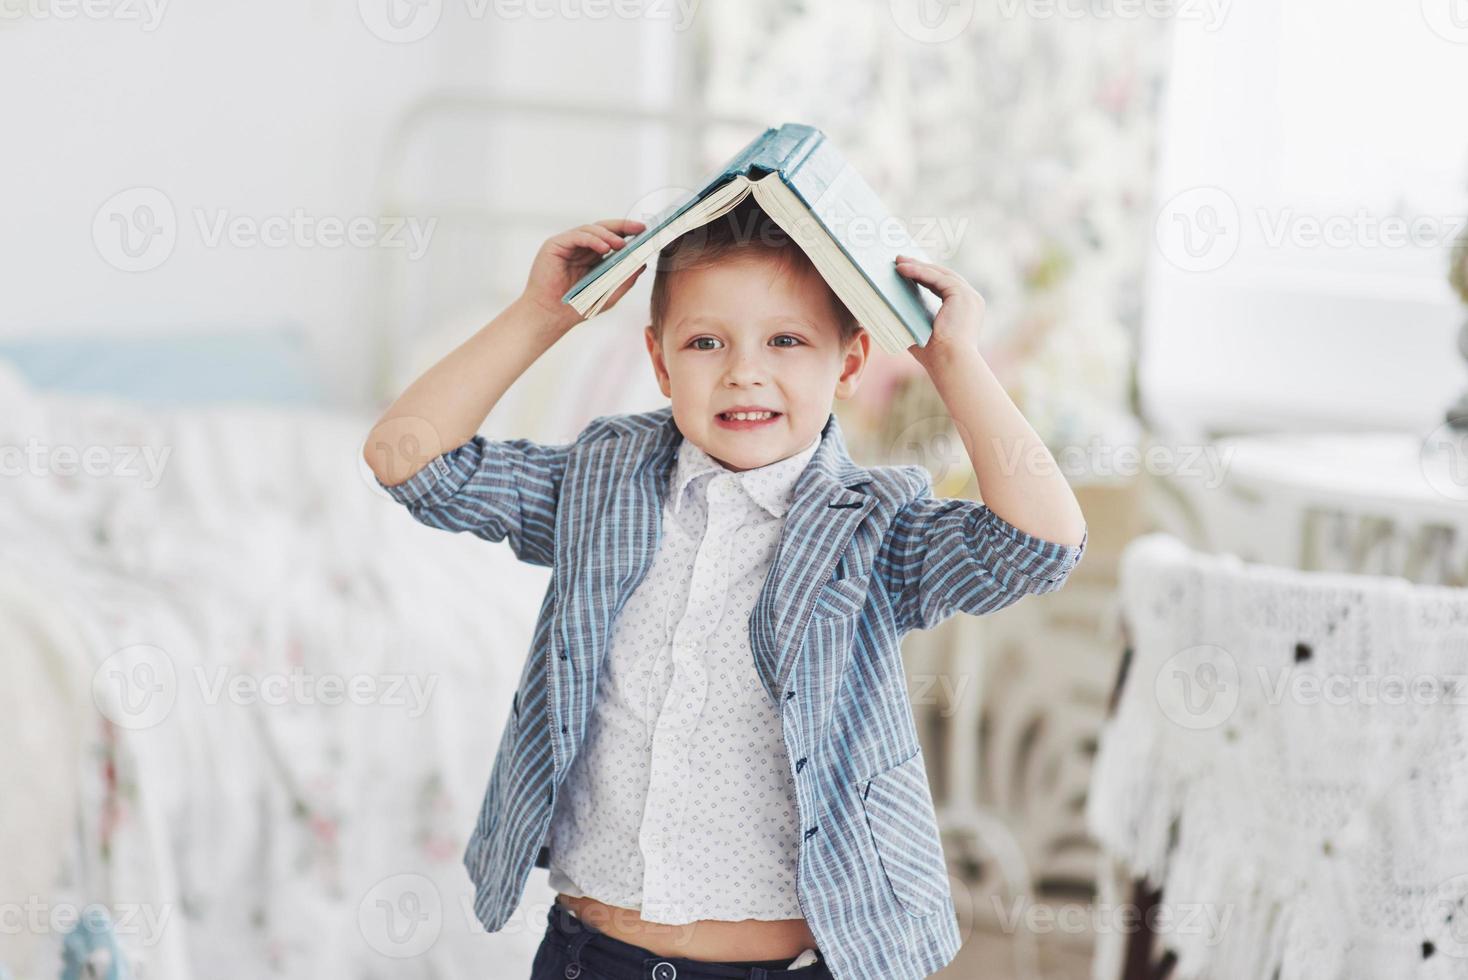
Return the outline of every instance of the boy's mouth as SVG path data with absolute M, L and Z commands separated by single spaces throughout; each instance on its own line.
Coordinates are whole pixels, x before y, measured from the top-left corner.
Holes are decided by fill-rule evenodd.
M 720 427 L 735 430 L 753 429 L 768 425 L 781 418 L 783 413 L 765 410 L 767 411 L 743 411 L 718 413 L 715 417 Z

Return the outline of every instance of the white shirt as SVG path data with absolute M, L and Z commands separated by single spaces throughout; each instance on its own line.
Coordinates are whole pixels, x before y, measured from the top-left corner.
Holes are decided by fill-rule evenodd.
M 796 895 L 799 817 L 779 709 L 765 697 L 748 643 L 749 617 L 768 573 L 798 477 L 818 447 L 820 437 L 792 457 L 742 472 L 732 472 L 687 439 L 682 440 L 662 519 L 662 537 L 652 566 L 614 622 L 588 731 L 556 800 L 549 833 L 549 885 L 558 891 L 638 910 L 645 921 L 682 925 L 696 920 L 802 919 Z

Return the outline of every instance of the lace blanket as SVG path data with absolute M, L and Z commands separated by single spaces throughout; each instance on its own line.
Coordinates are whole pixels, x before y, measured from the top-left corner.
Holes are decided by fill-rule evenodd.
M 1244 563 L 1236 557 L 1198 554 L 1167 534 L 1152 534 L 1130 544 L 1121 563 L 1121 601 L 1130 659 L 1113 717 L 1103 732 L 1087 805 L 1087 824 L 1107 852 L 1163 890 L 1157 942 L 1178 955 L 1175 977 L 1229 980 L 1361 980 L 1468 977 L 1468 590 L 1411 585 L 1405 579 L 1303 572 Z

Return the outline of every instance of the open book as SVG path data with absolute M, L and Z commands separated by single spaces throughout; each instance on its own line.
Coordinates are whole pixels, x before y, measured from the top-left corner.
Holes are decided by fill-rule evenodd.
M 684 233 L 723 216 L 752 192 L 759 205 L 803 250 L 839 298 L 886 352 L 901 353 L 912 344 L 926 345 L 941 301 L 896 271 L 894 259 L 899 253 L 927 261 L 927 255 L 819 129 L 789 122 L 757 137 L 694 191 L 682 197 L 646 223 L 647 228 L 586 273 L 562 298 L 585 318 L 597 314 L 609 296 L 656 253 Z

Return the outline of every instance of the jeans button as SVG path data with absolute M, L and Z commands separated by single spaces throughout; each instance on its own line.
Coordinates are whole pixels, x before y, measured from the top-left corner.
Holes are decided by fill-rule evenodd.
M 653 969 L 652 975 L 654 980 L 675 980 L 677 974 L 676 967 L 672 964 L 665 961 L 656 964 Z
M 581 974 L 581 966 L 577 963 L 570 963 L 565 970 L 565 977 L 574 980 Z

